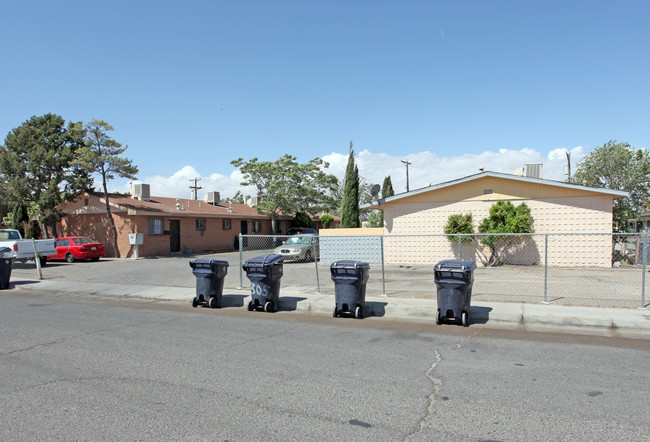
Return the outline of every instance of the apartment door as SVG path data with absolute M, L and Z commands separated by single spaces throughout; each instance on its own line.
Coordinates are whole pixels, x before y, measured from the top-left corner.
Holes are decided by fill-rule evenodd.
M 169 220 L 170 244 L 170 253 L 180 252 L 181 249 L 180 244 L 180 220 Z

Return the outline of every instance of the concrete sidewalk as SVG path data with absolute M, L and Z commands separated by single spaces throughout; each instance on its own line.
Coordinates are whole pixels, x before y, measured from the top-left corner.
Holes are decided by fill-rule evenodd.
M 485 302 L 472 302 L 470 317 L 470 326 L 497 328 L 522 329 L 534 331 L 558 331 L 570 333 L 650 339 L 650 309 L 621 309 L 534 304 Z M 190 304 L 195 295 L 195 288 L 145 285 L 124 285 L 91 282 L 77 283 L 67 281 L 12 279 L 10 287 L 14 289 L 30 289 L 48 292 L 170 301 Z M 405 320 L 431 323 L 434 327 L 437 307 L 435 298 L 419 299 L 384 297 L 366 297 L 365 316 L 378 319 Z M 331 315 L 335 304 L 335 296 L 312 293 L 304 293 L 304 289 L 281 286 L 279 311 L 296 311 L 308 314 Z M 250 289 L 223 288 L 222 308 L 246 308 L 250 297 Z

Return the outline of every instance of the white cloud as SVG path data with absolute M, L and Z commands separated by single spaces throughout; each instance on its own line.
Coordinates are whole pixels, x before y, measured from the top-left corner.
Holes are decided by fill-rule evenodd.
M 520 150 L 502 149 L 498 151 L 486 151 L 479 154 L 466 154 L 453 156 L 441 156 L 427 151 L 401 156 L 396 156 L 383 153 L 373 153 L 365 149 L 356 154 L 355 159 L 360 175 L 370 184 L 382 184 L 385 177 L 390 175 L 396 194 L 406 191 L 406 167 L 402 161 L 409 161 L 409 186 L 411 190 L 468 176 L 479 172 L 479 168 L 495 172 L 512 173 L 526 163 L 543 163 L 543 178 L 562 181 L 566 179 L 567 167 L 566 151 L 571 153 L 572 171 L 575 171 L 578 163 L 585 154 L 582 145 L 572 149 L 558 148 L 545 153 L 526 148 Z M 191 197 L 190 185 L 194 184 L 194 177 L 202 178 L 197 184 L 202 188 L 198 193 L 199 200 L 209 191 L 219 191 L 222 198 L 233 197 L 238 190 L 250 195 L 254 192 L 252 188 L 242 188 L 240 184 L 244 178 L 236 168 L 227 175 L 215 172 L 203 178 L 192 166 L 186 165 L 170 177 L 149 176 L 137 181 L 151 184 L 151 196 L 178 197 L 182 198 Z M 333 152 L 321 158 L 330 165 L 327 171 L 342 179 L 345 173 L 348 158 L 347 154 Z M 127 182 L 111 187 L 112 191 L 128 192 L 131 188 Z

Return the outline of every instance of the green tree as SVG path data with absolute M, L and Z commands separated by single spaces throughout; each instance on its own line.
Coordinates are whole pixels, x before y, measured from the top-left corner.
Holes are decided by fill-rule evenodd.
M 531 215 L 529 207 L 524 202 L 517 206 L 508 201 L 498 200 L 490 209 L 489 216 L 482 221 L 478 228 L 479 233 L 484 234 L 498 233 L 498 234 L 521 233 L 532 233 L 532 227 Z M 504 255 L 508 248 L 513 242 L 513 236 L 507 235 L 488 235 L 480 237 L 480 243 L 489 248 L 489 255 L 483 254 L 481 259 L 484 265 L 489 266 L 501 265 L 503 262 Z
M 384 180 L 382 185 L 381 194 L 382 199 L 395 195 L 390 175 L 384 178 Z M 380 217 L 379 226 L 382 227 L 384 226 L 384 213 L 382 209 L 380 212 Z
M 36 238 L 34 239 L 40 238 L 42 232 L 41 231 L 40 224 L 35 220 L 31 220 L 28 225 L 28 229 L 26 233 L 26 238 Z
M 320 219 L 322 223 L 324 229 L 329 229 L 334 219 L 332 215 L 326 213 L 326 214 L 321 215 L 321 217 Z
M 341 227 L 346 228 L 353 228 L 360 227 L 359 198 L 359 185 L 360 183 L 358 169 L 355 163 L 353 145 L 350 141 L 350 146 L 348 162 L 346 169 L 344 188 L 344 193 L 341 208 Z
M 25 224 L 29 221 L 29 217 L 26 209 L 23 204 L 18 202 L 19 203 L 15 203 L 13 211 L 11 215 L 11 227 L 12 229 L 20 231 L 22 237 L 25 238 Z
M 227 203 L 240 204 L 245 204 L 245 200 L 246 196 L 240 191 L 238 190 L 234 196 L 230 198 L 225 198 L 223 201 Z
M 107 182 L 117 177 L 135 179 L 139 169 L 131 163 L 131 159 L 120 157 L 129 146 L 124 146 L 110 137 L 107 133 L 115 129 L 105 121 L 94 119 L 85 126 L 87 133 L 85 140 L 85 147 L 80 150 L 76 163 L 89 173 L 98 175 L 101 179 L 106 211 L 113 236 L 113 246 L 116 258 L 120 256 L 117 240 L 117 231 L 110 207 L 110 196 L 107 189 Z
M 74 159 L 82 147 L 85 133 L 81 122 L 66 124 L 61 115 L 47 114 L 42 116 L 33 116 L 19 127 L 14 129 L 6 136 L 4 146 L 0 147 L 0 178 L 6 195 L 15 203 L 20 203 L 25 207 L 35 203 L 38 211 L 36 215 L 48 235 L 47 227 L 51 227 L 53 236 L 56 236 L 56 224 L 61 218 L 62 214 L 58 207 L 64 201 L 73 200 L 79 193 L 90 189 L 92 182 L 90 176 L 74 163 Z
M 238 168 L 244 177 L 243 186 L 252 186 L 256 188 L 256 193 L 261 199 L 257 207 L 258 212 L 271 216 L 273 234 L 279 234 L 277 216 L 281 214 L 294 214 L 299 210 L 314 213 L 331 210 L 336 204 L 335 200 L 330 196 L 339 183 L 335 176 L 324 172 L 330 165 L 319 158 L 315 158 L 304 164 L 298 163 L 296 157 L 286 154 L 274 162 L 261 162 L 256 158 L 246 161 L 241 158 L 231 161 L 231 164 Z
M 446 237 L 452 242 L 459 243 L 462 237 L 462 242 L 470 242 L 475 238 L 471 235 L 474 233 L 472 213 L 466 214 L 453 214 L 448 217 L 448 221 L 444 228 L 444 233 L 450 236 Z M 460 236 L 460 234 L 467 235 L 465 236 Z
M 649 207 L 650 199 L 650 153 L 644 149 L 634 149 L 627 143 L 619 143 L 612 140 L 588 154 L 581 160 L 571 180 L 573 183 L 596 187 L 625 191 L 630 194 L 630 198 L 621 198 L 614 201 L 613 206 L 613 232 L 626 232 L 631 230 L 629 221 L 638 219 L 639 215 Z
M 297 210 L 299 211 L 296 211 L 294 219 L 294 223 L 293 223 L 295 227 L 309 227 L 309 228 L 313 227 L 313 222 L 309 214 L 302 210 Z
M 383 227 L 383 215 L 382 217 L 383 212 L 379 210 L 372 210 L 369 214 L 367 219 L 369 228 L 370 227 Z
M 3 175 L 0 174 L 0 219 L 8 218 L 10 215 L 12 200 L 5 181 Z M 11 220 L 7 220 L 8 226 Z

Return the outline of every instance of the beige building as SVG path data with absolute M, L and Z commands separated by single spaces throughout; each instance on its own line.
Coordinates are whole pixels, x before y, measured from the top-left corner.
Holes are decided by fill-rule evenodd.
M 490 207 L 498 200 L 511 201 L 515 206 L 525 202 L 530 207 L 534 233 L 612 233 L 612 209 L 614 200 L 627 196 L 626 192 L 600 188 L 595 188 L 538 178 L 486 171 L 474 175 L 382 199 L 368 208 L 384 210 L 384 235 L 427 235 L 431 236 L 385 237 L 385 258 L 387 263 L 400 264 L 431 264 L 443 259 L 458 257 L 458 244 L 450 241 L 443 234 L 450 215 L 471 213 L 476 232 L 478 224 L 489 215 Z M 548 264 L 558 266 L 573 266 L 578 262 L 585 266 L 611 267 L 612 241 L 611 235 L 586 235 L 576 242 L 571 242 L 571 249 L 559 254 L 556 247 L 551 257 L 549 248 Z M 511 261 L 504 264 L 537 265 L 544 264 L 544 235 L 535 235 L 512 244 L 508 257 Z M 463 244 L 463 259 L 473 259 L 480 263 L 475 244 Z M 557 241 L 557 237 L 550 235 L 551 241 Z

